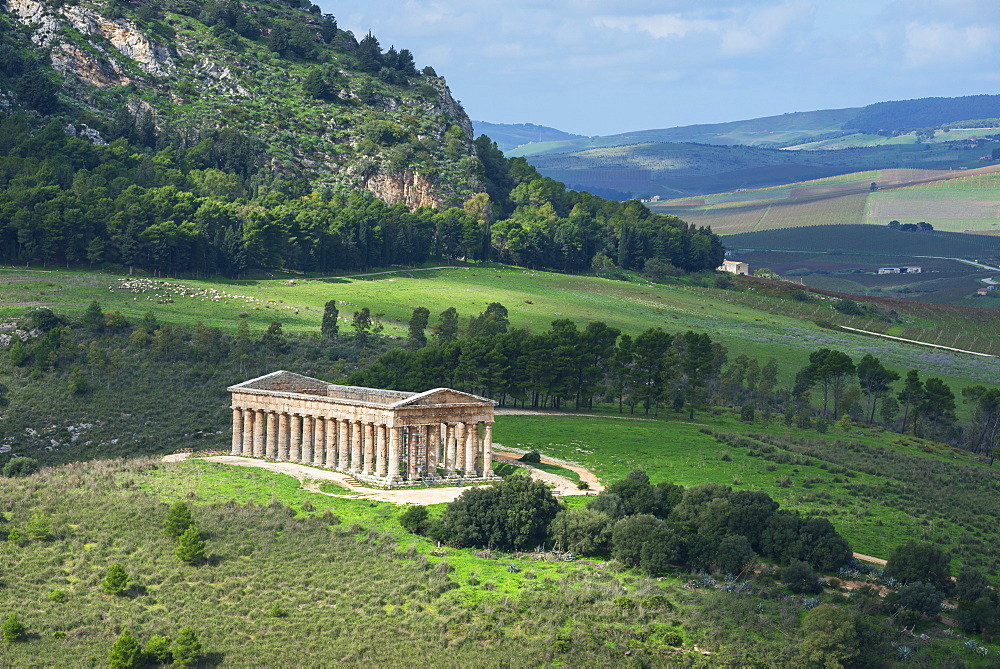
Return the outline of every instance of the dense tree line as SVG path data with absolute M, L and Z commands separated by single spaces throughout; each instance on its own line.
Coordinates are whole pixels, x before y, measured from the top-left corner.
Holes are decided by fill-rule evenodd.
M 667 482 L 652 484 L 645 472 L 636 470 L 581 507 L 561 508 L 543 482 L 533 480 L 519 472 L 508 476 L 502 484 L 468 491 L 447 506 L 440 519 L 428 519 L 426 510 L 407 510 L 401 519 L 408 528 L 456 546 L 476 546 L 507 550 L 523 550 L 545 545 L 576 554 L 610 557 L 654 575 L 674 567 L 738 574 L 749 568 L 758 554 L 785 565 L 799 561 L 813 568 L 829 572 L 845 564 L 853 556 L 849 545 L 825 518 L 802 518 L 800 514 L 779 509 L 779 505 L 764 492 L 740 491 L 711 483 L 685 489 Z
M 189 272 L 236 275 L 248 270 L 283 268 L 312 272 L 326 272 L 440 260 L 501 260 L 574 271 L 587 270 L 598 256 L 623 268 L 640 269 L 651 257 L 686 271 L 715 268 L 721 261 L 722 245 L 710 231 L 698 230 L 674 217 L 655 215 L 636 202 L 618 203 L 567 190 L 558 183 L 542 177 L 520 159 L 507 160 L 481 137 L 491 192 L 474 196 L 462 208 L 409 210 L 402 205 L 390 206 L 365 192 L 296 194 L 294 190 L 280 189 L 261 168 L 264 150 L 253 137 L 231 129 L 208 131 L 194 147 L 178 142 L 145 151 L 128 142 L 137 132 L 124 117 L 120 138 L 103 147 L 66 133 L 57 121 L 35 128 L 25 117 L 9 116 L 0 121 L 0 257 L 3 261 L 101 265 L 106 263 L 170 274 Z M 376 124 L 365 132 L 377 142 L 386 142 L 393 129 Z

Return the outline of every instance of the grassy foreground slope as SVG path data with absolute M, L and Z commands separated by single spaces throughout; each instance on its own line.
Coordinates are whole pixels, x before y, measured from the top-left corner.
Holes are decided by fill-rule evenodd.
M 18 613 L 29 631 L 26 641 L 0 644 L 0 663 L 19 666 L 105 666 L 113 640 L 126 627 L 144 644 L 154 633 L 174 638 L 181 626 L 192 625 L 203 646 L 203 666 L 328 666 L 332 665 L 523 666 L 555 663 L 566 666 L 620 666 L 624 663 L 706 665 L 696 648 L 738 664 L 761 658 L 786 667 L 797 651 L 801 598 L 766 599 L 711 590 L 684 591 L 678 578 L 648 579 L 589 562 L 556 562 L 528 553 L 483 560 L 470 550 L 439 549 L 402 529 L 396 519 L 398 507 L 297 491 L 297 482 L 283 475 L 196 462 L 160 466 L 147 461 L 79 463 L 49 470 L 24 479 L 0 479 L 5 508 L 4 527 L 25 527 L 32 516 L 45 518 L 51 536 L 5 546 L 4 611 Z M 167 502 L 186 499 L 207 545 L 205 564 L 185 566 L 174 555 L 175 542 L 162 531 Z M 104 595 L 99 584 L 111 563 L 121 561 L 131 578 L 132 586 L 123 596 Z

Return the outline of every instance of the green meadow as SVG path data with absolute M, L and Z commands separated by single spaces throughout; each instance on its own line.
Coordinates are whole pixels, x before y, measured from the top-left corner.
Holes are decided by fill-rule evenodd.
M 710 483 L 766 492 L 786 507 L 829 518 L 858 552 L 886 559 L 892 549 L 909 539 L 920 538 L 946 545 L 956 558 L 956 564 L 970 563 L 993 574 L 1000 574 L 1000 559 L 986 548 L 1000 539 L 994 518 L 1000 513 L 1000 474 L 961 450 L 879 429 L 853 426 L 846 431 L 834 425 L 826 434 L 784 425 L 779 415 L 768 423 L 745 424 L 727 412 L 695 416 L 693 423 L 674 413 L 650 420 L 644 417 L 500 416 L 493 432 L 498 443 L 589 467 L 605 484 L 624 478 L 631 470 L 644 469 L 654 482 L 667 481 L 686 486 Z

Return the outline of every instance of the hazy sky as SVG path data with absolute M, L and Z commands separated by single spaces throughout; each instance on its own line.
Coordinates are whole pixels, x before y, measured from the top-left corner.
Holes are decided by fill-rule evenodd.
M 743 119 L 795 111 L 861 106 L 878 101 L 1000 92 L 1000 2 L 993 0 L 437 0 L 322 0 L 319 5 L 359 38 L 371 30 L 386 49 L 391 45 L 413 51 L 418 67 L 432 64 L 475 120 L 510 123 L 530 122 L 588 135 Z

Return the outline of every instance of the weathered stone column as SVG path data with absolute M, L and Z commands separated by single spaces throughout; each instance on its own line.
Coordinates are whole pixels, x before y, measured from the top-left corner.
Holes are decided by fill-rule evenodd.
M 326 440 L 326 449 L 325 466 L 328 468 L 335 468 L 337 464 L 336 444 L 337 432 L 336 419 L 329 417 L 326 421 L 326 428 L 325 432 Z
M 241 454 L 245 456 L 252 455 L 253 443 L 253 429 L 256 412 L 251 409 L 243 409 L 243 420 L 242 441 Z
M 340 418 L 338 428 L 339 428 L 338 445 L 338 461 L 337 470 L 347 473 L 349 465 L 348 461 L 350 444 L 349 439 L 349 421 Z
M 427 430 L 426 463 L 426 476 L 437 477 L 437 470 L 438 454 L 440 443 L 440 423 L 428 425 Z
M 291 422 L 291 429 L 289 437 L 289 449 L 288 460 L 294 462 L 298 461 L 301 453 L 302 437 L 302 416 L 299 414 L 293 414 Z
M 455 431 L 456 435 L 456 441 L 455 470 L 461 470 L 465 475 L 465 437 L 466 427 L 465 423 L 457 423 Z
M 363 474 L 371 476 L 374 470 L 375 449 L 374 426 L 372 423 L 364 423 L 364 451 Z
M 267 427 L 265 457 L 268 459 L 276 459 L 278 431 L 277 424 L 277 414 L 273 412 L 268 412 L 267 417 Z
M 326 438 L 326 419 L 323 417 L 316 417 L 314 428 L 314 441 L 312 465 L 322 467 L 324 458 Z
M 466 476 L 474 476 L 476 473 L 476 452 L 479 442 L 478 423 L 469 423 L 466 428 L 465 459 L 465 467 L 464 471 Z
M 445 476 L 454 476 L 456 467 L 456 425 L 449 422 L 446 426 L 446 435 L 444 447 L 445 455 Z
M 263 457 L 264 451 L 264 446 L 265 434 L 264 432 L 266 419 L 264 410 L 255 410 L 254 427 L 254 436 L 253 455 L 256 457 Z
M 353 473 L 361 473 L 362 446 L 362 438 L 361 423 L 358 421 L 351 421 L 351 454 L 350 471 Z
M 388 454 L 386 435 L 386 425 L 376 425 L 376 472 L 379 477 L 386 477 Z
M 233 408 L 233 432 L 231 450 L 231 455 L 239 455 L 242 453 L 243 433 L 243 423 L 244 421 L 242 409 L 237 408 Z
M 494 475 L 492 468 L 492 433 L 493 423 L 488 422 L 484 424 L 484 430 L 482 450 L 482 476 L 489 477 Z
M 299 462 L 306 464 L 310 464 L 313 442 L 314 417 L 310 416 L 304 416 L 303 421 L 302 444 Z
M 400 435 L 401 428 L 396 427 L 389 428 L 389 438 L 386 479 L 389 483 L 399 480 L 399 457 Z
M 288 433 L 289 429 L 287 413 L 282 412 L 278 416 L 277 452 L 276 457 L 277 460 L 287 460 L 288 456 Z
M 407 444 L 408 480 L 412 481 L 418 479 L 418 469 L 417 465 L 418 461 L 419 440 L 419 428 L 410 427 L 407 431 Z

